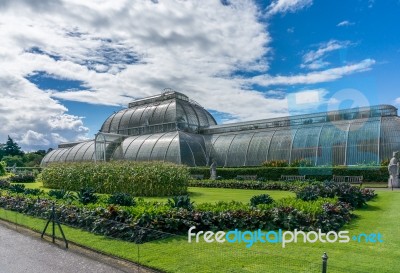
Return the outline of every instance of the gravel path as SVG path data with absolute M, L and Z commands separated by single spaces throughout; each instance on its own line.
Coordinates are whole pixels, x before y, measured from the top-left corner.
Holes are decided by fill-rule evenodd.
M 76 273 L 80 272 L 89 273 L 121 273 L 126 272 L 111 266 L 78 254 L 58 247 L 49 243 L 17 232 L 0 225 L 0 273 Z

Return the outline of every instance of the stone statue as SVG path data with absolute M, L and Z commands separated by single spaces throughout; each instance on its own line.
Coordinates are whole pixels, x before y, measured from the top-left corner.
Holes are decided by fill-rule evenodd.
M 213 160 L 211 165 L 210 166 L 210 179 L 212 180 L 216 180 L 217 176 L 216 170 L 217 166 L 217 164 L 215 160 Z
M 391 188 L 399 188 L 399 157 L 400 153 L 398 152 L 393 152 L 393 156 L 389 163 L 388 168 L 389 173 L 390 175 L 388 183 L 388 187 Z

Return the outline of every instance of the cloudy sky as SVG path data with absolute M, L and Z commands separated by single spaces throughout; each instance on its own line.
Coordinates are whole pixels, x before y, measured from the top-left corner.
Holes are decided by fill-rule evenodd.
M 232 0 L 118 0 L 0 0 L 0 143 L 4 143 L 8 134 L 26 150 L 54 147 L 61 142 L 92 138 L 107 117 L 134 99 L 160 93 L 165 88 L 171 88 L 184 93 L 208 109 L 222 123 L 274 117 L 368 105 L 389 104 L 400 106 L 400 28 L 400 1 L 346 0 L 327 1 L 317 0 L 274 0 L 270 1 Z

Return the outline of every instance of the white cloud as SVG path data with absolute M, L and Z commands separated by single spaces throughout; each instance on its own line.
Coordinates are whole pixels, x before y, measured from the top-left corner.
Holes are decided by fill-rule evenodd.
M 310 51 L 303 56 L 303 61 L 306 63 L 310 63 L 319 59 L 329 52 L 336 50 L 342 49 L 347 47 L 352 44 L 348 41 L 343 41 L 331 40 L 327 42 L 320 45 L 318 49 L 313 51 Z
M 341 101 L 336 98 L 333 97 L 328 100 L 328 105 L 332 105 L 330 106 L 334 105 L 338 105 Z
M 354 73 L 369 70 L 374 61 L 367 59 L 360 63 L 314 73 L 286 76 L 271 76 L 267 74 L 269 68 L 270 38 L 267 24 L 260 19 L 262 13 L 252 0 L 230 1 L 229 6 L 213 0 L 193 1 L 164 0 L 157 3 L 146 0 L 94 1 L 68 0 L 19 1 L 5 0 L 0 3 L 0 125 L 0 143 L 10 133 L 28 149 L 49 143 L 53 146 L 60 141 L 75 141 L 88 137 L 88 131 L 82 117 L 70 114 L 59 99 L 106 105 L 125 105 L 133 99 L 156 94 L 167 86 L 185 93 L 208 109 L 226 113 L 236 121 L 287 115 L 288 111 L 287 93 L 281 90 L 265 93 L 252 90 L 249 85 L 256 83 L 267 86 L 276 84 L 289 85 L 297 83 L 311 83 L 329 81 Z M 68 79 L 82 82 L 85 90 L 41 90 L 25 78 L 40 71 L 57 78 Z M 311 6 L 312 0 L 277 0 L 272 2 L 267 11 L 269 15 L 296 11 Z M 249 79 L 231 76 L 237 71 L 254 72 L 263 75 Z
M 274 0 L 267 9 L 267 15 L 271 16 L 278 13 L 282 13 L 295 12 L 304 8 L 311 6 L 313 2 L 312 0 Z
M 23 149 L 29 150 L 45 148 L 49 146 L 55 147 L 57 143 L 52 135 L 55 133 L 65 136 L 65 140 L 72 140 L 85 139 L 89 130 L 83 124 L 82 118 L 72 115 L 66 114 L 67 109 L 31 83 L 26 80 L 10 74 L 0 68 L 0 125 L 0 140 L 4 141 L 8 134 L 19 143 Z
M 320 103 L 319 92 L 314 90 L 312 91 L 305 91 L 299 92 L 295 94 L 295 98 L 296 104 L 301 104 L 316 103 Z
M 247 81 L 249 83 L 258 84 L 263 86 L 282 85 L 308 84 L 312 84 L 331 81 L 342 78 L 344 76 L 356 73 L 370 70 L 375 61 L 371 59 L 366 59 L 358 63 L 353 64 L 335 68 L 328 69 L 323 71 L 319 71 L 311 72 L 310 73 L 291 76 L 270 76 L 266 75 L 253 77 L 252 79 Z
M 354 25 L 354 22 L 351 22 L 347 20 L 345 20 L 340 22 L 336 25 L 339 27 L 350 26 Z
M 318 70 L 328 66 L 330 63 L 326 61 L 323 61 L 320 59 L 306 63 L 303 63 L 299 66 L 302 68 L 306 68 L 312 70 Z
M 398 98 L 396 98 L 394 102 L 396 105 L 400 105 L 400 97 Z

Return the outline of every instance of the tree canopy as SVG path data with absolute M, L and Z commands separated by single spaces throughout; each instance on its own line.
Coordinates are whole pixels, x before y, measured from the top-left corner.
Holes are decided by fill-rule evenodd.
M 20 156 L 24 155 L 24 153 L 19 145 L 9 136 L 7 142 L 3 145 L 1 149 L 3 150 L 3 156 Z
M 45 150 L 40 150 L 33 152 L 24 153 L 18 143 L 13 140 L 9 135 L 7 141 L 5 144 L 0 143 L 0 161 L 5 162 L 7 166 L 12 167 L 12 166 L 23 167 L 32 167 L 39 166 L 42 159 L 45 156 L 46 152 Z

